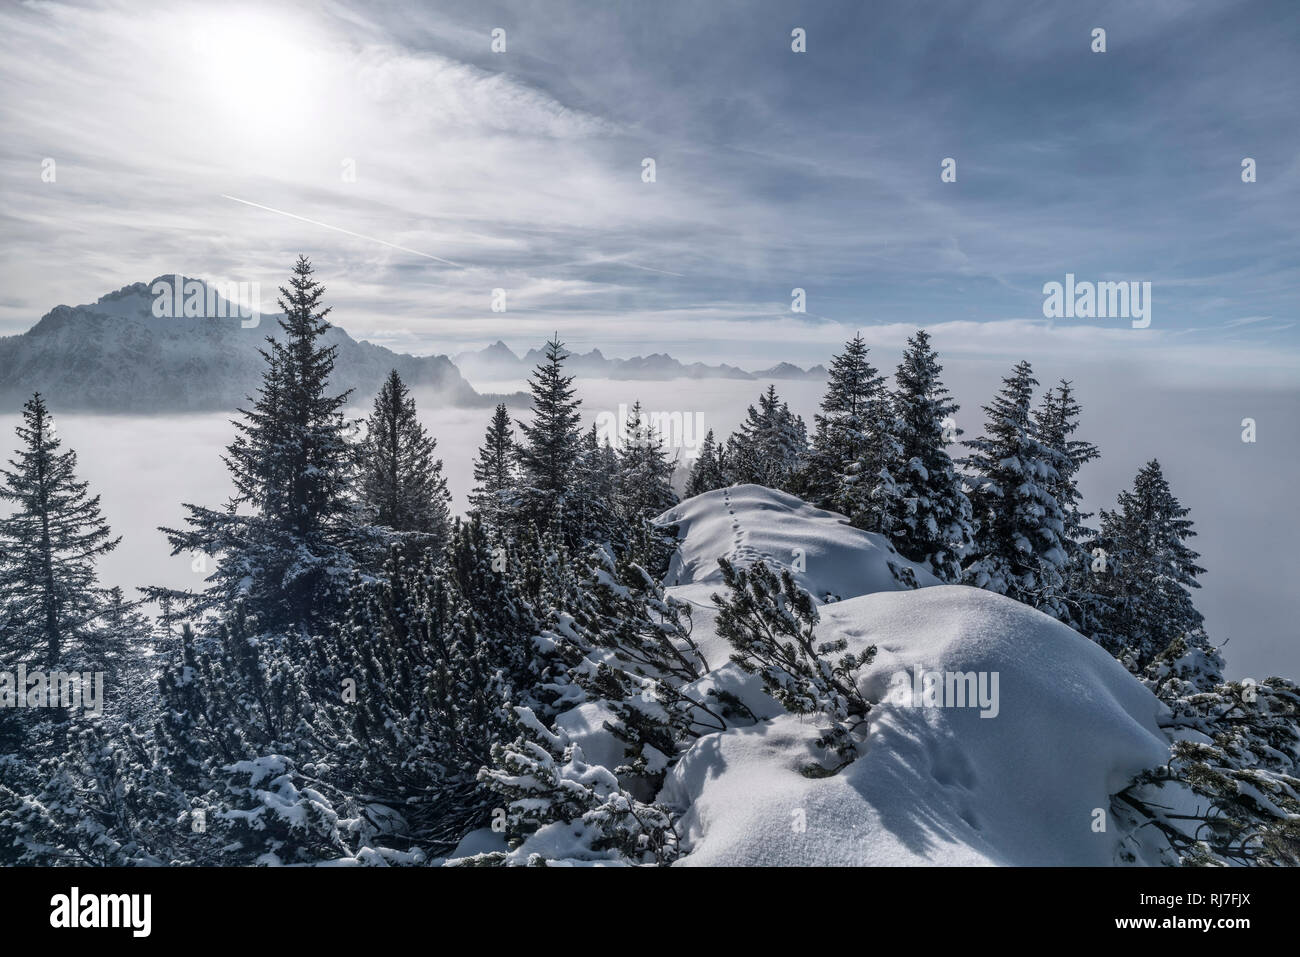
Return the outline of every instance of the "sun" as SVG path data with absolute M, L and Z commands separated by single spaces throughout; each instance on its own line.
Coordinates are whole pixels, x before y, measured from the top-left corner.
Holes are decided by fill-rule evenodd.
M 300 24 L 260 12 L 236 12 L 228 15 L 208 14 L 196 19 L 191 28 L 194 75 L 204 100 L 228 122 L 247 124 L 250 132 L 263 132 L 268 124 L 290 123 L 295 115 L 317 108 L 323 51 L 302 33 Z

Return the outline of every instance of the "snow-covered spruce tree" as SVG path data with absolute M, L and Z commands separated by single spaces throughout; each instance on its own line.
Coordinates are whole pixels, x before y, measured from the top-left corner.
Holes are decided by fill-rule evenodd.
M 618 473 L 615 493 L 616 511 L 625 521 L 632 522 L 655 517 L 677 503 L 680 499 L 670 483 L 675 466 L 665 451 L 662 439 L 643 415 L 639 401 L 633 405 L 624 428 L 623 443 L 618 455 Z
M 17 434 L 20 446 L 6 468 L 0 468 L 0 500 L 10 504 L 11 514 L 0 519 L 0 666 L 11 670 L 19 662 L 54 670 L 86 641 L 105 606 L 105 592 L 97 584 L 96 561 L 119 545 L 102 515 L 99 495 L 90 496 L 88 483 L 76 479 L 76 451 L 64 451 L 43 398 L 38 393 L 25 403 Z
M 437 443 L 418 421 L 414 399 L 396 370 L 392 370 L 375 399 L 373 411 L 367 421 L 366 436 L 360 448 L 360 490 L 372 523 L 415 538 L 427 547 L 437 548 L 447 539 L 450 496 L 442 469 L 442 459 L 434 459 Z
M 598 427 L 594 422 L 590 429 L 585 432 L 581 443 L 580 464 L 573 480 L 575 488 L 579 488 L 598 519 L 597 524 L 603 526 L 606 537 L 611 536 L 618 538 L 622 531 L 616 512 L 618 496 L 620 465 L 619 453 L 609 441 L 600 437 Z
M 517 453 L 520 475 L 520 518 L 522 526 L 557 530 L 569 544 L 582 543 L 586 533 L 572 515 L 579 510 L 573 482 L 581 451 L 580 404 L 572 385 L 573 377 L 562 374 L 565 354 L 558 335 L 547 343 L 544 360 L 538 364 L 529 380 L 533 401 L 532 423 L 517 422 L 522 434 Z
M 828 376 L 827 389 L 815 418 L 816 430 L 796 489 L 813 504 L 848 515 L 856 527 L 883 532 L 896 509 L 892 507 L 894 480 L 891 474 L 899 453 L 892 402 L 883 377 L 868 361 L 869 350 L 859 334 L 845 344 L 843 352 L 833 358 Z
M 1150 461 L 1137 473 L 1132 490 L 1120 492 L 1116 511 L 1102 510 L 1098 545 L 1105 554 L 1103 570 L 1093 575 L 1092 597 L 1085 619 L 1086 632 L 1120 660 L 1128 659 L 1132 668 L 1141 670 L 1175 640 L 1200 629 L 1203 618 L 1192 602 L 1191 589 L 1200 587 L 1197 577 L 1206 570 L 1195 563 L 1199 555 L 1185 543 L 1196 534 L 1187 508 L 1182 506 L 1170 489 L 1157 460 Z
M 722 459 L 722 449 L 716 442 L 713 430 L 709 429 L 706 434 L 691 470 L 685 488 L 685 496 L 689 498 L 710 491 L 724 487 L 728 484 Z
M 760 395 L 759 408 L 749 407 L 746 419 L 728 439 L 726 449 L 726 476 L 729 484 L 753 483 L 779 490 L 789 490 L 795 487 L 807 453 L 806 429 L 802 419 L 793 414 L 777 394 L 774 385 Z
M 942 581 L 955 582 L 961 579 L 961 561 L 972 543 L 971 509 L 954 462 L 947 452 L 948 439 L 959 434 L 953 418 L 959 409 L 939 377 L 942 369 L 925 330 L 919 330 L 909 340 L 896 373 L 895 409 L 897 458 L 890 471 L 895 483 L 895 493 L 889 500 L 891 512 L 885 523 L 891 530 L 893 544 L 907 559 L 927 565 Z
M 1089 546 L 1097 532 L 1084 524 L 1092 515 L 1081 510 L 1082 495 L 1078 487 L 1078 473 L 1082 466 L 1099 457 L 1100 453 L 1096 445 L 1074 438 L 1081 409 L 1075 398 L 1072 383 L 1061 379 L 1058 386 L 1045 392 L 1040 407 L 1034 412 L 1034 424 L 1043 441 L 1060 454 L 1056 481 L 1047 484 L 1063 511 L 1065 533 L 1062 539 L 1068 556 L 1063 570 L 1064 582 L 1063 595 L 1067 604 L 1067 622 L 1076 627 L 1084 627 L 1085 608 L 1090 604 L 1093 581 Z
M 223 457 L 236 491 L 224 509 L 186 504 L 188 529 L 164 529 L 174 553 L 199 552 L 218 558 L 207 588 L 187 601 L 190 614 L 230 608 L 238 601 L 267 628 L 293 625 L 321 631 L 344 601 L 357 543 L 357 507 L 351 492 L 354 459 L 342 413 L 349 394 L 329 395 L 328 386 L 337 347 L 322 345 L 330 309 L 320 306 L 324 288 L 312 278 L 310 262 L 300 255 L 287 288 L 281 287 L 281 339 L 268 337 L 263 385 L 235 425 L 240 432 Z
M 609 441 L 601 439 L 594 423 L 580 439 L 578 457 L 570 482 L 570 505 L 566 512 L 567 523 L 575 532 L 570 539 L 576 548 L 585 548 L 589 542 L 608 542 L 621 549 L 626 548 L 628 527 L 618 512 L 619 456 Z
M 1005 595 L 1063 620 L 1068 615 L 1062 597 L 1064 567 L 1068 554 L 1065 542 L 1065 514 L 1050 489 L 1059 481 L 1059 469 L 1068 465 L 1063 456 L 1043 440 L 1030 414 L 1033 387 L 1037 385 L 1029 363 L 1022 361 L 1003 381 L 1003 390 L 984 408 L 987 418 L 984 435 L 965 443 L 971 453 L 964 462 L 968 472 L 967 489 L 977 527 L 971 559 L 963 571 L 966 583 Z
M 514 708 L 519 734 L 509 743 L 494 746 L 492 764 L 479 774 L 505 810 L 505 832 L 513 853 L 490 855 L 490 860 L 475 862 L 544 865 L 548 859 L 624 861 L 643 864 L 670 864 L 679 854 L 679 839 L 668 807 L 640 802 L 621 787 L 615 774 L 603 766 L 588 764 L 580 748 L 563 731 L 547 727 L 528 707 Z
M 96 561 L 119 545 L 102 515 L 99 496 L 90 496 L 88 483 L 76 479 L 77 456 L 73 450 L 63 451 L 51 415 L 38 393 L 26 402 L 16 430 L 20 445 L 6 468 L 0 468 L 0 501 L 9 507 L 0 519 L 0 670 L 12 673 L 20 663 L 34 670 L 79 670 L 86 644 L 93 640 L 107 593 L 97 584 Z M 66 709 L 0 709 L 0 783 L 17 795 L 29 795 L 41 785 L 38 762 L 59 755 L 65 748 L 71 717 Z M 11 848 L 0 846 L 0 863 L 8 860 Z
M 475 486 L 469 497 L 470 507 L 492 528 L 502 528 L 506 517 L 516 506 L 515 498 L 518 479 L 516 469 L 516 449 L 506 405 L 502 403 L 497 405 L 473 466 Z
M 858 654 L 846 653 L 847 641 L 817 642 L 814 632 L 819 618 L 812 595 L 797 585 L 788 570 L 782 569 L 780 578 L 762 561 L 745 570 L 719 558 L 723 580 L 730 592 L 725 596 L 716 593 L 712 599 L 718 607 L 717 632 L 733 646 L 732 660 L 748 673 L 760 675 L 765 690 L 793 715 L 822 714 L 831 724 L 817 744 L 834 754 L 838 762 L 832 769 L 813 764 L 803 770 L 806 775 L 816 777 L 835 774 L 859 756 L 852 736 L 872 709 L 857 687 L 857 672 L 875 658 L 875 645 Z M 829 656 L 842 653 L 835 661 Z
M 664 450 L 661 438 L 643 416 L 638 402 L 632 408 L 615 464 L 613 515 L 615 528 L 612 533 L 594 539 L 599 543 L 608 543 L 614 546 L 618 554 L 629 558 L 654 574 L 664 574 L 676 545 L 676 528 L 654 526 L 653 520 L 680 500 L 671 483 L 674 465 Z
M 1162 724 L 1173 740 L 1168 763 L 1145 773 L 1113 799 L 1114 810 L 1134 834 L 1121 851 L 1121 860 L 1132 863 L 1145 848 L 1154 848 L 1159 861 L 1168 864 L 1263 864 L 1300 865 L 1300 687 L 1284 678 L 1229 682 L 1222 677 L 1223 659 L 1199 629 L 1177 638 L 1147 666 L 1142 676 L 1145 684 L 1171 709 Z

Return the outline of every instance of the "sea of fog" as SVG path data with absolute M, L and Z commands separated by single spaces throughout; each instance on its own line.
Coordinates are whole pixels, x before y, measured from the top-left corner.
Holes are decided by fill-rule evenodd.
M 1145 461 L 1158 457 L 1177 496 L 1189 507 L 1199 535 L 1192 543 L 1208 571 L 1196 599 L 1214 640 L 1230 642 L 1224 650 L 1232 677 L 1300 676 L 1300 646 L 1295 637 L 1300 595 L 1293 582 L 1293 551 L 1300 538 L 1300 512 L 1293 503 L 1294 466 L 1300 458 L 1300 390 L 1196 390 L 1153 384 L 1133 369 L 1098 366 L 1071 370 L 1084 410 L 1079 436 L 1100 445 L 1103 457 L 1083 470 L 1081 483 L 1088 508 L 1109 507 Z M 216 506 L 225 501 L 230 487 L 219 455 L 235 434 L 228 414 L 136 416 L 59 414 L 56 419 L 60 437 L 79 454 L 80 473 L 102 497 L 103 510 L 123 544 L 101 563 L 103 580 L 129 589 L 146 584 L 196 588 L 203 578 L 190 556 L 173 556 L 158 526 L 182 522 L 185 502 Z M 636 399 L 661 427 L 684 464 L 707 428 L 724 437 L 737 426 L 766 383 L 730 380 L 615 381 L 578 380 L 586 421 L 606 432 Z M 456 510 L 463 510 L 473 483 L 471 465 L 492 410 L 445 407 L 417 393 L 423 423 L 437 439 Z M 979 432 L 980 408 L 997 389 L 1004 367 L 964 360 L 945 371 L 945 379 L 963 407 L 956 419 L 968 438 Z M 822 392 L 821 382 L 776 382 L 779 392 L 810 424 Z M 0 453 L 14 448 L 15 414 L 0 415 Z M 524 382 L 474 382 L 482 392 L 509 393 L 524 388 Z M 1258 441 L 1243 444 L 1241 421 L 1255 419 Z M 1036 371 L 1045 385 L 1063 372 L 1044 365 Z M 527 408 L 511 408 L 516 417 L 526 416 Z

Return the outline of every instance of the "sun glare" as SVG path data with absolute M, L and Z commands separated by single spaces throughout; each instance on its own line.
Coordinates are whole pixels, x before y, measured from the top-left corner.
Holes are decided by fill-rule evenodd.
M 207 16 L 196 22 L 192 28 L 195 73 L 211 104 L 227 121 L 247 123 L 252 130 L 261 130 L 269 121 L 284 122 L 296 111 L 311 109 L 322 73 L 318 65 L 323 53 L 305 44 L 298 31 L 272 17 L 258 14 L 233 14 L 229 16 Z

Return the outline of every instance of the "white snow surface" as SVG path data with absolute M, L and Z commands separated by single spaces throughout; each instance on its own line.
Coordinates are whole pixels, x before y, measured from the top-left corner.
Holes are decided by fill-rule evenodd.
M 1121 836 L 1109 820 L 1109 798 L 1140 771 L 1166 761 L 1169 743 L 1156 724 L 1164 706 L 1100 647 L 1037 610 L 985 591 L 956 585 L 901 590 L 886 561 L 912 566 L 923 585 L 936 580 L 897 556 L 881 537 L 849 528 L 842 517 L 814 508 L 793 497 L 757 486 L 739 486 L 687 499 L 662 517 L 681 526 L 681 549 L 668 575 L 669 593 L 693 601 L 696 635 L 714 670 L 697 684 L 736 691 L 763 721 L 700 737 L 670 771 L 658 799 L 679 809 L 687 865 L 1112 865 Z M 720 590 L 715 557 L 726 554 L 743 564 L 759 558 L 790 567 L 794 548 L 803 548 L 807 567 L 796 576 L 815 595 L 844 595 L 844 600 L 820 606 L 819 639 L 846 638 L 853 652 L 873 643 L 879 650 L 859 683 L 875 705 L 856 761 L 830 778 L 808 778 L 799 770 L 817 760 L 818 719 L 789 716 L 728 658 L 726 643 L 717 639 L 707 593 Z M 921 672 L 984 673 L 986 690 L 997 674 L 997 709 L 919 705 L 896 683 Z M 562 723 L 588 755 L 609 758 L 598 709 L 584 705 Z M 1107 815 L 1101 832 L 1097 808 Z
M 933 575 L 899 555 L 883 536 L 852 528 L 843 515 L 819 509 L 789 494 L 750 484 L 716 490 L 685 500 L 658 517 L 661 524 L 678 524 L 680 545 L 664 581 L 669 585 L 706 584 L 721 585 L 722 577 L 716 560 L 721 556 L 740 566 L 759 560 L 791 570 L 797 582 L 821 600 L 829 594 L 841 598 L 907 587 L 891 571 L 889 563 L 912 570 L 919 585 L 938 584 Z

